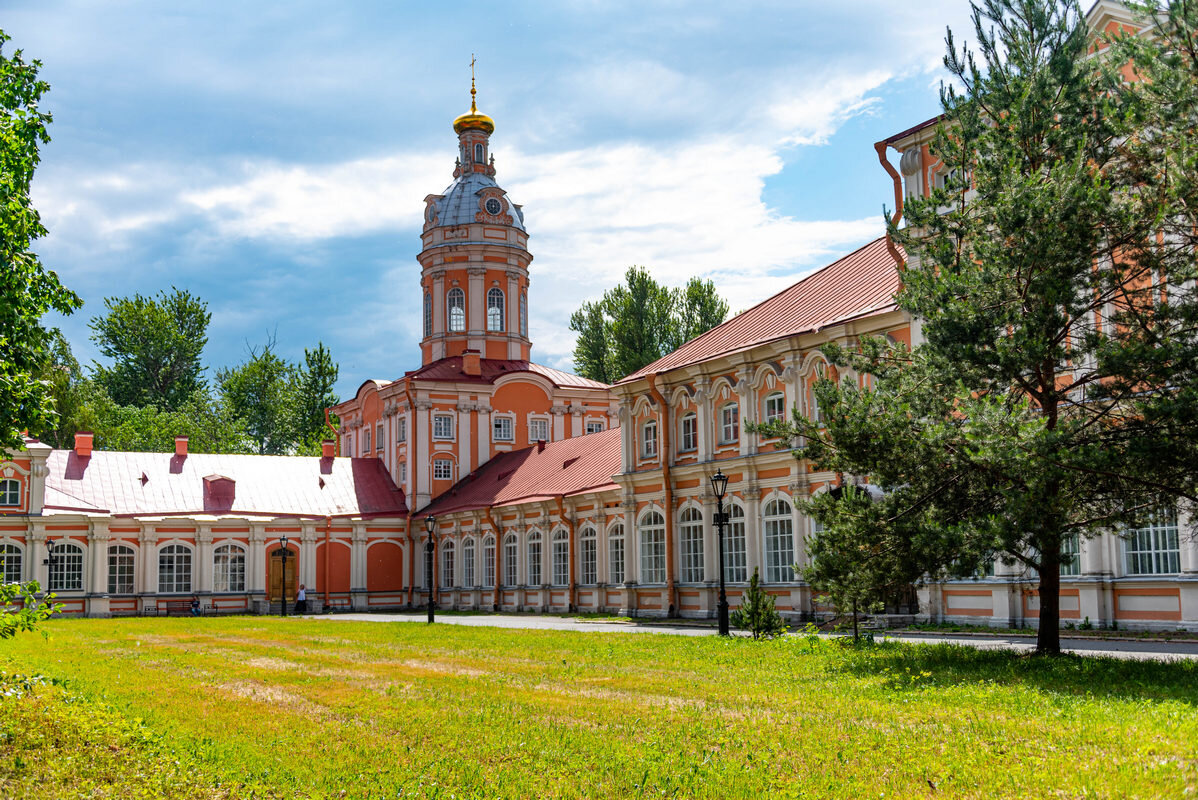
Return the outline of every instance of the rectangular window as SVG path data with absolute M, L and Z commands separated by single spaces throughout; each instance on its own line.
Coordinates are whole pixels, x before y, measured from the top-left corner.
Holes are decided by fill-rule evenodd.
M 509 586 L 514 586 L 518 584 L 517 563 L 517 558 L 518 546 L 515 536 L 509 536 L 505 541 L 504 546 L 503 567 L 504 585 Z
M 115 545 L 109 548 L 108 557 L 108 594 L 132 594 L 134 590 L 134 552 L 131 547 L 120 545 Z
M 361 455 L 364 456 L 368 455 L 371 449 L 371 431 L 369 427 L 363 427 L 362 436 L 361 440 L 362 444 L 362 450 Z
M 765 401 L 765 422 L 782 421 L 785 416 L 785 399 L 783 393 L 776 393 L 768 396 Z
M 642 426 L 642 451 L 644 458 L 655 458 L 657 455 L 657 429 L 656 422 L 649 422 Z
M 396 443 L 405 443 L 407 438 L 407 420 L 406 416 L 398 416 L 396 423 Z
M 401 485 L 406 484 L 407 480 L 407 476 L 406 461 L 399 464 L 399 481 Z
M 434 415 L 433 438 L 439 440 L 452 440 L 454 436 L 453 423 L 453 415 L 445 414 Z
M 376 449 L 381 450 L 384 448 L 383 422 L 376 423 L 375 445 Z
M 548 426 L 548 420 L 538 418 L 534 418 L 529 421 L 529 442 L 549 441 Z
M 1180 555 L 1176 513 L 1174 509 L 1168 508 L 1159 511 L 1142 527 L 1128 530 L 1124 533 L 1127 569 L 1128 575 L 1170 574 L 1180 572 Z
M 448 459 L 434 459 L 433 464 L 433 478 L 439 480 L 452 480 L 453 476 L 453 462 Z
M 730 403 L 721 408 L 721 416 L 720 439 L 721 444 L 737 442 L 739 438 L 739 412 L 738 405 L 734 403 Z
M 688 414 L 683 417 L 681 421 L 680 452 L 688 452 L 697 450 L 697 417 L 693 414 Z
M 623 536 L 613 536 L 609 541 L 609 583 L 614 584 L 621 584 L 625 582 L 625 544 Z
M 12 583 L 20 583 L 22 579 L 22 551 L 17 545 L 2 545 L 0 549 L 0 582 L 7 584 Z
M 604 430 L 604 425 L 602 421 L 587 421 L 585 429 L 586 434 L 591 434 L 601 432 Z
M 1078 533 L 1072 533 L 1061 540 L 1061 551 L 1060 576 L 1075 576 L 1080 575 L 1080 538 Z
M 20 482 L 15 479 L 0 480 L 0 506 L 16 506 L 20 505 Z
M 500 442 L 512 442 L 514 438 L 513 431 L 513 420 L 509 417 L 495 417 L 492 422 L 493 430 L 493 441 Z
M 62 545 L 56 544 L 53 548 L 53 562 L 50 568 L 50 585 L 47 591 L 79 591 L 83 589 L 83 573 L 84 565 L 82 548 L 71 544 Z
M 597 583 L 597 541 L 593 535 L 587 536 L 581 539 L 582 560 L 581 579 L 583 584 L 593 584 Z

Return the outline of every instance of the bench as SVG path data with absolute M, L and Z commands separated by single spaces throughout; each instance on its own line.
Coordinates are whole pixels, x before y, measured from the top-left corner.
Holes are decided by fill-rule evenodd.
M 174 615 L 190 615 L 192 612 L 190 600 L 168 600 L 159 602 L 157 607 L 159 614 L 164 613 L 169 616 Z

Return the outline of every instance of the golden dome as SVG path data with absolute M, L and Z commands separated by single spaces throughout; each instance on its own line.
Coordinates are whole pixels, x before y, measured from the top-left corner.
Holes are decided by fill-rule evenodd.
M 481 130 L 488 134 L 493 133 L 495 127 L 494 122 L 489 116 L 478 113 L 473 101 L 471 112 L 458 116 L 453 123 L 454 132 L 460 134 L 465 130 L 472 129 Z

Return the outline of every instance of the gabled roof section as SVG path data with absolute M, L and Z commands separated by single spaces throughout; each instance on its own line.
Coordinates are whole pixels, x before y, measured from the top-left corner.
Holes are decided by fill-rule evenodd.
M 788 288 L 683 345 L 672 353 L 618 381 L 617 385 L 628 383 L 652 374 L 703 362 L 782 338 L 815 331 L 856 318 L 895 309 L 894 298 L 900 287 L 899 272 L 887 250 L 885 237 L 880 237 L 837 261 L 810 274 Z
M 74 512 L 99 513 L 130 517 L 215 514 L 295 517 L 404 516 L 407 512 L 403 491 L 395 486 L 381 461 L 374 458 L 337 458 L 211 454 L 187 454 L 95 451 L 82 459 L 74 450 L 53 450 L 47 461 L 48 473 L 44 508 L 46 514 Z M 216 504 L 205 488 L 214 482 L 228 481 L 228 505 Z
M 533 373 L 549 380 L 558 388 L 608 389 L 608 385 L 546 366 L 522 360 L 480 359 L 480 375 L 467 375 L 463 369 L 462 356 L 451 356 L 433 362 L 414 371 L 407 373 L 405 377 L 420 381 L 435 381 L 492 383 L 507 375 L 523 372 Z
M 546 500 L 556 497 L 617 488 L 611 477 L 620 472 L 621 438 L 620 428 L 612 428 L 604 431 L 546 444 L 543 450 L 533 447 L 496 456 L 420 511 L 419 517 Z

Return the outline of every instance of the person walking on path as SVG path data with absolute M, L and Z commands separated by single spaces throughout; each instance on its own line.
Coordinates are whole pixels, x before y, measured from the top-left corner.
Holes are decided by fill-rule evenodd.
M 297 614 L 307 614 L 306 589 L 305 585 L 301 584 L 298 589 L 296 597 L 295 612 Z

